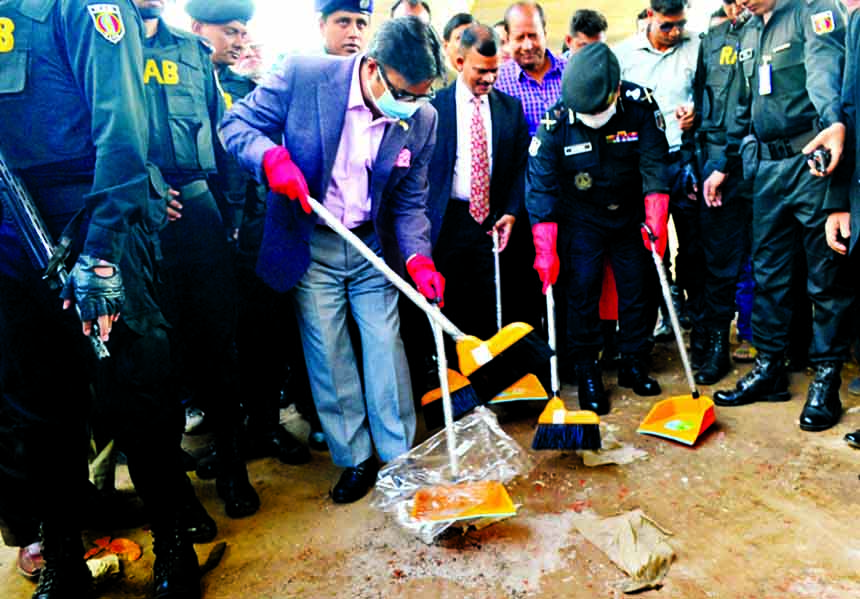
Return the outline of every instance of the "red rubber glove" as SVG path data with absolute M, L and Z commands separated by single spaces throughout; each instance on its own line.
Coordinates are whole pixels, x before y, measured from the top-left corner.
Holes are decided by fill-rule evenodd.
M 277 193 L 285 196 L 292 200 L 299 200 L 305 213 L 310 214 L 312 210 L 307 200 L 309 193 L 306 181 L 301 171 L 292 160 L 287 149 L 281 146 L 275 146 L 265 153 L 263 159 L 263 166 L 271 189 Z
M 416 254 L 406 262 L 407 270 L 415 283 L 420 293 L 427 299 L 433 302 L 437 302 L 440 308 L 444 306 L 443 298 L 445 283 L 445 278 L 437 271 L 432 259 L 426 256 Z
M 644 201 L 645 205 L 645 223 L 657 239 L 656 246 L 658 255 L 662 258 L 666 249 L 668 238 L 668 213 L 669 195 L 662 193 L 651 193 L 646 196 Z M 643 228 L 642 235 L 645 248 L 650 252 L 651 250 L 651 242 L 647 232 Z
M 560 264 L 556 248 L 558 227 L 557 223 L 551 222 L 545 222 L 533 225 L 532 232 L 536 254 L 535 261 L 533 266 L 538 273 L 543 286 L 543 293 L 546 294 L 548 286 L 556 283 L 559 274 Z

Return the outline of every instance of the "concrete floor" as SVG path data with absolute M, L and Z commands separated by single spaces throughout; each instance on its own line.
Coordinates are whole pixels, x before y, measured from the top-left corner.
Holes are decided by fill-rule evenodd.
M 623 466 L 585 467 L 574 453 L 534 452 L 535 466 L 529 476 L 508 486 L 514 501 L 523 505 L 517 517 L 482 530 L 448 538 L 430 547 L 404 534 L 384 515 L 370 509 L 367 499 L 348 506 L 335 506 L 326 495 L 338 473 L 325 454 L 315 454 L 312 464 L 292 468 L 270 459 L 250 463 L 251 478 L 263 501 L 259 514 L 239 522 L 225 518 L 211 481 L 195 481 L 200 497 L 220 525 L 219 540 L 229 545 L 221 564 L 204 578 L 205 598 L 296 598 L 583 599 L 620 597 L 621 571 L 572 527 L 572 515 L 587 508 L 604 517 L 639 508 L 674 535 L 668 540 L 677 555 L 661 590 L 642 593 L 644 598 L 677 599 L 860 598 L 860 539 L 850 523 L 858 512 L 858 453 L 844 444 L 842 435 L 860 426 L 859 401 L 843 391 L 846 412 L 837 428 L 818 434 L 800 432 L 796 424 L 809 378 L 804 374 L 792 375 L 793 401 L 782 404 L 759 404 L 733 409 L 717 409 L 717 425 L 692 449 L 663 440 L 637 435 L 634 430 L 653 402 L 616 388 L 613 371 L 604 375 L 613 400 L 613 412 L 603 419 L 621 440 L 648 452 L 648 458 Z M 123 577 L 102 587 L 100 597 L 146 598 L 152 559 L 150 537 L 143 531 L 116 531 L 144 544 L 144 558 L 124 565 Z M 14 573 L 15 550 L 0 547 L 0 598 L 29 598 L 34 585 Z M 671 344 L 656 350 L 655 367 L 666 395 L 685 393 L 684 379 Z M 524 447 L 530 447 L 535 415 L 502 423 Z M 852 363 L 842 373 L 846 383 L 859 373 Z M 562 395 L 575 406 L 575 388 L 564 388 Z M 213 545 L 196 546 L 202 562 Z M 726 379 L 731 384 L 747 365 Z

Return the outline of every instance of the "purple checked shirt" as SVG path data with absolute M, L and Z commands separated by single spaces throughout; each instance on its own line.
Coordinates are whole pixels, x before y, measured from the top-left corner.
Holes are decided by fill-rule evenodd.
M 563 70 L 567 63 L 566 59 L 556 57 L 548 49 L 546 54 L 552 64 L 540 84 L 525 71 L 512 59 L 502 64 L 494 87 L 498 90 L 520 99 L 522 103 L 529 130 L 530 136 L 534 135 L 544 115 L 559 99 L 561 95 L 561 86 Z

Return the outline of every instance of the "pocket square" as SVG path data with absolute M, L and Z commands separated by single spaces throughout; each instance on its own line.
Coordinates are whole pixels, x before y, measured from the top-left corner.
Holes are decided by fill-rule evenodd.
M 408 168 L 411 163 L 411 153 L 408 148 L 403 148 L 398 155 L 395 162 L 394 166 L 399 167 Z

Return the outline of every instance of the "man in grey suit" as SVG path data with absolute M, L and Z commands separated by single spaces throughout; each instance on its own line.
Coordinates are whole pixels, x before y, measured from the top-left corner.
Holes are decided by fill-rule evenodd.
M 312 195 L 398 272 L 406 269 L 426 298 L 441 302 L 445 283 L 430 257 L 430 224 L 426 213 L 427 169 L 435 141 L 436 112 L 429 104 L 432 84 L 444 71 L 440 42 L 430 27 L 415 17 L 388 20 L 375 35 L 367 54 L 346 59 L 327 57 L 290 57 L 265 83 L 233 107 L 222 122 L 220 132 L 226 148 L 261 181 L 268 181 L 271 191 L 257 271 L 266 283 L 279 291 L 293 293 L 313 394 L 334 463 L 346 468 L 331 493 L 335 502 L 348 503 L 362 498 L 374 483 L 378 467 L 372 448 L 387 462 L 411 448 L 415 430 L 415 413 L 406 361 L 399 332 L 398 291 L 368 261 L 311 213 L 305 198 Z M 364 391 L 346 326 L 346 311 L 350 311 L 359 328 L 362 344 Z M 268 137 L 283 134 L 284 146 L 276 146 Z

